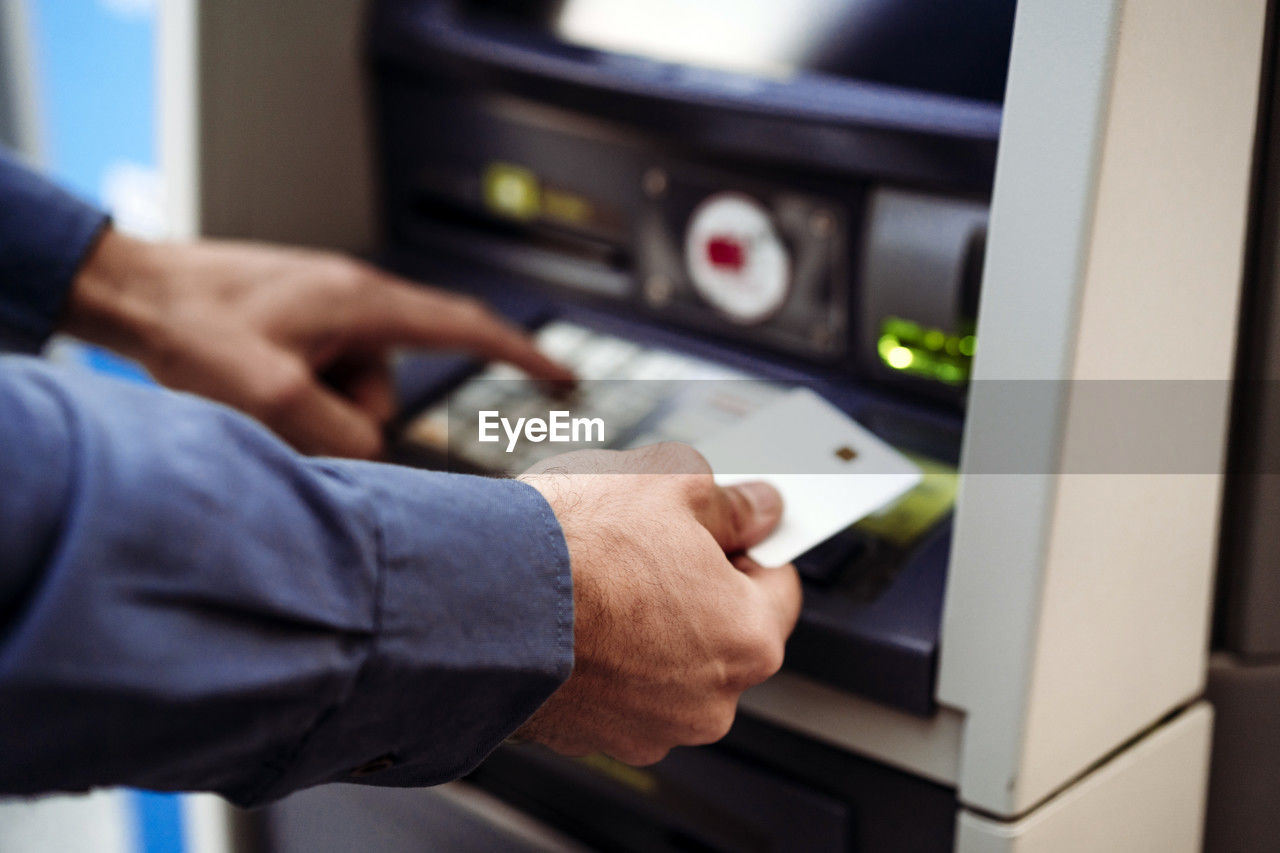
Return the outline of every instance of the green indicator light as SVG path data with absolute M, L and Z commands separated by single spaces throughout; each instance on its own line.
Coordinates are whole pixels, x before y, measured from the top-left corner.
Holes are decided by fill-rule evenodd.
M 909 368 L 915 360 L 915 354 L 909 349 L 899 345 L 889 349 L 885 356 L 886 361 L 890 367 L 901 370 Z
M 915 340 L 923 333 L 923 329 L 916 323 L 896 317 L 888 317 L 883 321 L 882 333 L 892 335 L 904 340 Z
M 970 333 L 951 335 L 941 329 L 925 327 L 900 317 L 892 316 L 884 319 L 881 328 L 881 334 L 877 341 L 877 352 L 882 362 L 892 369 L 947 384 L 958 385 L 969 379 L 971 358 L 976 348 L 976 337 Z

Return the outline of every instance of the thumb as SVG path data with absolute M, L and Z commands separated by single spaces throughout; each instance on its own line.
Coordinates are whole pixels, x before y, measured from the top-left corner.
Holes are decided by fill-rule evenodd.
M 781 494 L 772 486 L 763 482 L 752 482 L 724 487 L 714 486 L 715 491 L 705 512 L 701 513 L 701 520 L 725 552 L 732 553 L 744 550 L 760 542 L 772 532 L 781 519 L 783 508 Z

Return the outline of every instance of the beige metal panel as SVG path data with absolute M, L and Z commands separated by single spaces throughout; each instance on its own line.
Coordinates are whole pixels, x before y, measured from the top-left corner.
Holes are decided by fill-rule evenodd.
M 964 810 L 958 817 L 956 853 L 1197 853 L 1201 847 L 1213 712 L 1202 702 L 1157 729 L 1024 818 L 1007 824 Z
M 745 693 L 740 704 L 742 709 L 783 727 L 949 786 L 957 784 L 963 717 L 957 711 L 940 707 L 932 717 L 922 718 L 872 702 L 785 671 Z
M 1015 810 L 1020 810 L 1060 786 L 1065 779 L 1174 707 L 1200 694 L 1204 685 L 1221 476 L 1215 475 L 1080 475 L 1066 475 L 1060 480 L 1036 650 Z
M 1023 0 L 1011 79 L 1045 85 L 1038 93 L 1011 85 L 993 212 L 989 265 L 980 316 L 979 387 L 1015 355 L 1009 337 L 1026 344 L 997 306 L 1014 291 L 1043 287 L 1055 305 L 1070 303 L 1057 289 L 1066 286 L 1078 300 L 1065 325 L 1045 323 L 1041 347 L 1070 356 L 1065 370 L 1055 374 L 1049 357 L 1028 355 L 1045 379 L 1227 379 L 1231 374 L 1258 95 L 1265 0 L 1206 3 L 1141 0 L 1063 4 Z M 967 711 L 959 791 L 964 802 L 1005 817 L 1025 812 L 1105 754 L 1202 689 L 1220 485 L 1227 407 L 1225 384 L 1210 383 L 1198 410 L 1198 440 L 1212 450 L 1203 473 L 1076 474 L 1020 477 L 970 476 L 962 491 L 944 631 L 940 699 Z M 1090 386 L 1064 384 L 1041 410 L 1043 423 L 999 424 L 1001 412 L 982 408 L 984 388 L 975 391 L 966 447 L 967 470 L 980 469 L 993 435 L 1056 447 L 1056 471 L 1093 470 L 1104 412 L 1090 401 Z M 1095 97 L 1096 159 L 1074 136 L 1063 152 L 1054 136 L 1062 124 L 1046 105 L 1066 86 L 1071 98 Z M 1066 179 L 1075 181 L 1076 222 L 1062 222 L 1062 199 L 1033 197 Z M 1045 276 L 1030 275 L 1041 258 L 1064 264 L 1072 246 L 1084 250 L 1079 264 L 1045 269 Z M 1071 44 L 1064 60 L 1062 42 L 1105 20 L 1111 31 L 1090 30 L 1097 45 Z M 1086 55 L 1111 78 L 1105 91 L 1078 63 Z M 1026 67 L 1036 60 L 1067 76 L 1044 79 Z M 1058 172 L 1048 182 L 1028 170 L 1037 166 Z M 1068 105 L 1069 119 L 1088 114 L 1080 105 Z M 1157 438 L 1161 422 L 1144 425 Z
M 363 3 L 358 0 L 271 0 L 179 0 L 179 4 L 194 2 L 195 156 L 192 197 L 201 234 L 244 237 L 355 250 L 371 249 L 374 233 L 373 192 L 370 153 L 371 124 L 362 83 Z
M 1124 9 L 1072 375 L 1074 379 L 1211 380 L 1191 398 L 1199 410 L 1180 415 L 1195 425 L 1195 439 L 1219 454 L 1204 474 L 1064 475 L 1057 489 L 1019 784 L 1026 804 L 1048 792 L 1089 761 L 1203 689 L 1221 487 L 1227 427 L 1250 193 L 1266 6 L 1265 0 L 1205 4 L 1188 0 L 1133 0 Z M 1091 455 L 1089 431 L 1106 413 L 1071 400 L 1063 450 L 1064 469 L 1074 470 L 1077 452 Z M 1161 431 L 1182 427 L 1153 406 L 1153 422 L 1126 424 L 1157 441 Z M 1085 385 L 1076 385 L 1071 396 L 1090 393 Z
M 168 0 L 157 7 L 157 69 L 156 88 L 159 107 L 159 157 L 162 180 L 165 229 L 168 238 L 189 239 L 199 234 L 199 197 L 197 128 L 197 46 L 196 25 L 198 0 Z
M 1194 0 L 1130 0 L 1123 9 L 1108 122 L 1106 126 L 1073 372 L 1077 379 L 1151 378 L 1228 380 L 1232 377 L 1236 319 L 1245 230 L 1250 210 L 1250 186 L 1267 4 L 1264 0 L 1229 0 L 1209 4 Z

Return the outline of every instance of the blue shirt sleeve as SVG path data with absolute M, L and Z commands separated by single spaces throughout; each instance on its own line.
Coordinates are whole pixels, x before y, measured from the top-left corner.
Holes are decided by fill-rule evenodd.
M 299 456 L 250 419 L 198 398 L 54 368 L 34 358 L 0 356 L 0 768 L 0 792 L 27 793 L 117 784 L 164 790 L 213 790 L 240 804 L 257 804 L 319 782 L 344 780 L 393 785 L 428 785 L 454 778 L 469 770 L 525 720 L 568 676 L 573 658 L 571 574 L 563 534 L 543 498 L 523 483 Z
M 107 216 L 17 163 L 7 152 L 0 148 L 0 350 L 35 352 L 45 341 L 60 320 L 76 272 L 107 222 Z

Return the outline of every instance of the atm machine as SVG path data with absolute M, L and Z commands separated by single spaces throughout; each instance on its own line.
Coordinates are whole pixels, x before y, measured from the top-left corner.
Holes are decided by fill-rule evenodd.
M 284 240 L 363 251 L 399 272 L 483 296 L 592 379 L 645 379 L 658 363 L 664 379 L 752 378 L 766 386 L 810 385 L 920 462 L 929 476 L 897 506 L 839 535 L 799 560 L 807 600 L 782 673 L 744 696 L 738 724 L 721 745 L 676 751 L 654 768 L 560 758 L 533 746 L 506 746 L 446 794 L 335 787 L 295 795 L 254 820 L 274 850 L 441 847 L 462 826 L 456 849 L 1002 851 L 1196 851 L 1202 842 L 1213 712 L 1204 699 L 1217 540 L 1268 15 L 1266 0 L 1175 5 L 1155 0 L 875 0 L 789 3 L 385 0 L 371 4 L 186 0 L 164 11 L 167 41 L 197 49 L 165 52 L 166 154 L 177 216 L 193 233 Z M 459 360 L 405 358 L 401 458 L 498 472 L 515 464 L 459 444 L 441 407 L 521 384 Z M 747 248 L 704 226 L 707 219 L 750 224 L 759 234 Z M 754 264 L 760 246 L 786 264 Z M 657 432 L 679 438 L 678 417 Z

